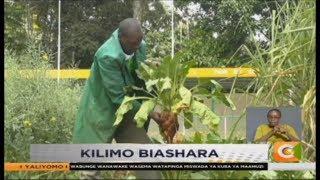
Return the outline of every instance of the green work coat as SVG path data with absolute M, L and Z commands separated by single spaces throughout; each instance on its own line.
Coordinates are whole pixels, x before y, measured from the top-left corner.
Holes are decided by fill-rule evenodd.
M 95 54 L 93 63 L 91 67 L 90 75 L 86 83 L 79 107 L 73 134 L 73 143 L 109 143 L 112 141 L 114 133 L 116 129 L 113 125 L 115 118 L 115 113 L 122 102 L 126 93 L 124 87 L 132 85 L 140 87 L 144 87 L 144 82 L 138 78 L 135 72 L 139 65 L 139 61 L 142 62 L 146 59 L 146 46 L 143 40 L 141 44 L 134 56 L 129 60 L 125 60 L 125 55 L 120 44 L 118 36 L 118 28 L 107 41 L 99 48 Z M 135 101 L 132 110 L 133 113 L 137 112 L 141 105 L 139 101 Z

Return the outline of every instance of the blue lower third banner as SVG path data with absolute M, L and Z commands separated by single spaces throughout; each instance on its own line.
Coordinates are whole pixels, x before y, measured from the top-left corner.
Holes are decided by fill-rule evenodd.
M 268 163 L 179 163 L 174 163 L 70 163 L 70 170 L 268 170 Z

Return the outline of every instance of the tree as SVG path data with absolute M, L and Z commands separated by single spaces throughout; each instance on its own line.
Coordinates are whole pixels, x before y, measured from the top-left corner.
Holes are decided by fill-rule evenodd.
M 261 34 L 267 38 L 270 36 L 269 27 L 265 23 L 270 21 L 270 12 L 277 7 L 276 3 L 264 0 L 246 0 L 242 1 L 230 0 L 225 1 L 219 0 L 202 0 L 198 1 L 192 0 L 175 0 L 174 26 L 175 30 L 175 52 L 181 52 L 183 61 L 198 60 L 197 66 L 238 66 L 248 61 L 246 55 L 240 51 L 234 58 L 230 59 L 243 43 L 250 47 L 251 43 L 249 36 L 250 30 Z M 167 9 L 161 1 L 133 0 L 124 1 L 120 0 L 108 1 L 92 0 L 61 1 L 61 68 L 73 67 L 84 68 L 90 68 L 95 52 L 117 27 L 120 21 L 129 17 L 135 17 L 141 20 L 148 48 L 148 57 L 163 57 L 171 52 L 171 9 Z M 58 11 L 58 1 L 49 1 L 41 0 L 35 1 L 28 0 L 24 1 L 12 1 L 13 3 L 6 3 L 6 17 L 5 41 L 7 45 L 19 51 L 25 47 L 25 40 L 34 36 L 34 29 L 30 28 L 33 24 L 38 25 L 41 35 L 41 42 L 45 52 L 51 55 L 52 63 L 56 66 L 58 23 L 57 19 Z M 190 6 L 194 6 L 192 10 L 199 10 L 194 13 L 190 13 Z M 261 41 L 261 45 L 267 46 L 267 42 Z
M 270 30 L 269 26 L 272 10 L 276 9 L 277 3 L 281 3 L 283 1 L 278 1 L 252 0 L 246 0 L 242 1 L 230 0 L 225 1 L 221 0 L 204 0 L 196 1 L 191 0 L 187 1 L 176 1 L 176 6 L 183 11 L 184 15 L 196 23 L 191 27 L 191 38 L 183 43 L 183 48 L 184 60 L 198 60 L 198 66 L 238 66 L 248 62 L 248 57 L 241 52 L 237 53 L 235 57 L 230 60 L 238 49 L 244 44 L 250 47 L 252 42 L 249 38 L 251 32 L 261 34 L 267 39 L 270 35 Z M 194 4 L 199 4 L 199 9 L 195 14 L 190 14 L 188 6 Z M 260 41 L 262 45 L 267 45 L 265 41 Z
M 89 68 L 93 60 L 94 54 L 99 47 L 111 34 L 116 28 L 121 20 L 128 17 L 132 17 L 131 3 L 120 1 L 108 1 L 88 0 L 86 1 L 61 1 L 61 67 L 64 68 L 70 67 Z M 43 31 L 43 36 L 42 40 L 47 52 L 53 55 L 54 59 L 57 51 L 57 27 L 58 1 L 32 1 L 32 3 L 35 7 L 35 12 L 39 17 L 38 21 Z
M 26 10 L 26 4 L 18 2 L 10 1 L 5 1 L 5 8 L 4 6 L 5 14 L 5 22 L 4 37 L 5 35 L 4 42 L 6 47 L 10 49 L 15 49 L 17 54 L 18 53 L 19 53 L 26 48 L 26 44 L 27 32 L 25 27 L 26 21 L 25 17 L 27 13 Z

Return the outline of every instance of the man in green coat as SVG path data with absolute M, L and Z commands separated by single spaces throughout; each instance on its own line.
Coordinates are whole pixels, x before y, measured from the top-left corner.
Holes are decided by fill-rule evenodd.
M 118 29 L 114 31 L 111 37 L 99 48 L 95 54 L 93 63 L 91 69 L 90 76 L 87 80 L 80 104 L 73 135 L 73 143 L 81 144 L 88 143 L 111 143 L 114 137 L 118 143 L 152 143 L 147 135 L 146 130 L 149 123 L 146 123 L 145 129 L 136 127 L 133 117 L 140 107 L 141 103 L 137 101 L 133 103 L 133 108 L 129 113 L 125 114 L 123 121 L 117 128 L 112 125 L 115 121 L 115 113 L 127 94 L 125 87 L 132 85 L 140 87 L 144 87 L 144 82 L 138 78 L 135 71 L 138 67 L 140 62 L 144 62 L 146 58 L 146 45 L 143 39 L 143 34 L 141 28 L 140 22 L 132 18 L 128 18 L 120 22 Z M 159 171 L 136 171 L 137 175 L 139 179 L 149 179 L 153 178 L 158 179 L 162 177 Z M 160 114 L 153 111 L 149 117 L 159 123 Z

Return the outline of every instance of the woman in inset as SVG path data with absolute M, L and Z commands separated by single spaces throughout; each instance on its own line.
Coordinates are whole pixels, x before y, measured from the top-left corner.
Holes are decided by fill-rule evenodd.
M 281 111 L 278 109 L 272 109 L 268 111 L 267 118 L 269 123 L 267 124 L 263 124 L 258 127 L 255 134 L 254 141 L 255 143 L 268 142 L 272 143 L 280 141 L 300 141 L 294 128 L 287 124 L 280 124 L 281 115 Z

